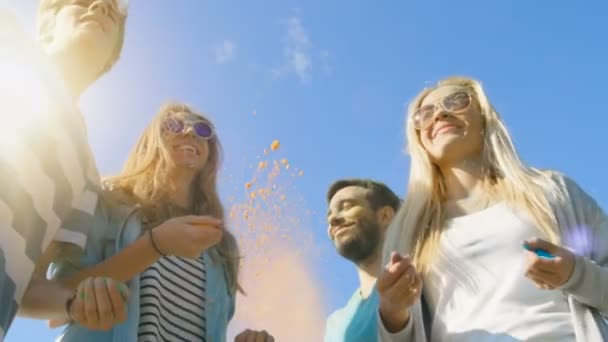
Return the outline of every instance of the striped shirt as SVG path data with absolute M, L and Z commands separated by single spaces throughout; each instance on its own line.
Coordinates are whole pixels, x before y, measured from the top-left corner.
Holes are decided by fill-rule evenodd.
M 206 340 L 206 320 L 205 316 L 206 294 L 206 273 L 204 260 L 202 256 L 197 259 L 189 259 L 173 256 L 167 256 L 160 259 L 140 275 L 140 317 L 138 337 L 138 342 L 175 341 L 200 342 Z
M 75 243 L 83 248 L 86 241 L 86 233 L 80 230 L 88 227 L 97 201 L 97 188 L 99 178 L 88 142 L 84 120 L 51 62 L 45 58 L 21 29 L 14 17 L 5 10 L 0 9 L 0 125 L 0 342 L 10 326 L 32 275 L 35 263 L 52 240 Z M 80 219 L 77 231 L 62 225 L 62 221 L 69 216 Z

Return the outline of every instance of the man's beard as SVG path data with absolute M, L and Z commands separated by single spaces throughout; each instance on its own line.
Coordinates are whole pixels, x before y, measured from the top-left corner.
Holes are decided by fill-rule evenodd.
M 369 219 L 359 221 L 358 225 L 346 229 L 350 229 L 352 231 L 347 232 L 348 236 L 334 239 L 334 243 L 340 255 L 356 264 L 359 264 L 367 260 L 375 254 L 381 241 L 380 224 Z

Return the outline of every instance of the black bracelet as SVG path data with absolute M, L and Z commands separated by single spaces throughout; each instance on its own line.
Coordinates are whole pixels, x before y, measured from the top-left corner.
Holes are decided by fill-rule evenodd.
M 158 246 L 155 241 L 152 233 L 152 229 L 148 229 L 149 238 L 153 247 L 153 248 L 161 257 L 165 257 L 166 255 L 159 250 Z

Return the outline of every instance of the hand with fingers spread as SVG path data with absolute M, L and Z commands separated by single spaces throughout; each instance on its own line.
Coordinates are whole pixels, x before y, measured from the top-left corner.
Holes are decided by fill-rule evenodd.
M 223 231 L 221 227 L 223 221 L 209 216 L 196 216 L 192 215 L 173 218 L 166 221 L 152 230 L 150 235 L 157 247 L 159 252 L 165 255 L 172 255 L 189 258 L 196 258 L 203 252 L 212 247 L 221 241 L 223 235 Z
M 72 298 L 66 304 L 66 308 L 69 316 L 72 321 L 87 328 L 94 330 L 107 330 L 111 328 L 115 325 L 125 321 L 127 317 L 127 302 L 129 294 L 127 286 L 121 283 L 105 277 L 92 277 L 81 282 Z M 60 322 L 50 322 L 51 327 Z
M 527 254 L 527 262 L 525 276 L 532 280 L 537 287 L 543 289 L 555 289 L 565 284 L 569 279 L 573 272 L 575 263 L 575 255 L 567 249 L 541 239 L 534 239 L 525 242 L 525 248 L 528 249 Z M 551 253 L 552 257 L 548 257 L 540 256 L 532 251 L 541 250 Z
M 390 261 L 385 267 L 377 282 L 377 288 L 380 298 L 380 315 L 384 325 L 388 331 L 392 333 L 400 331 L 406 326 L 409 321 L 410 316 L 409 309 L 420 296 L 422 288 L 422 279 L 417 273 L 415 268 L 408 257 L 404 257 L 396 252 L 392 252 Z
M 235 342 L 273 342 L 275 341 L 274 337 L 265 331 L 266 330 L 261 331 L 257 331 L 246 329 L 235 337 Z

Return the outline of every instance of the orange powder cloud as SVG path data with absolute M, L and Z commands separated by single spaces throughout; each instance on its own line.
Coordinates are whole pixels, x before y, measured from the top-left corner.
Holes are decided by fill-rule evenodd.
M 304 172 L 294 167 L 284 158 L 273 159 L 273 155 L 279 154 L 280 142 L 276 140 L 271 143 L 270 154 L 267 148 L 252 175 L 240 189 L 245 189 L 241 200 L 232 199 L 229 216 L 231 229 L 235 232 L 243 257 L 240 275 L 240 281 L 246 292 L 246 296 L 238 295 L 235 316 L 230 324 L 228 337 L 230 341 L 243 329 L 265 330 L 272 334 L 276 341 L 321 341 L 324 333 L 325 321 L 323 294 L 319 280 L 315 278 L 312 261 L 318 254 L 313 243 L 309 220 L 311 215 L 295 189 L 295 183 Z

